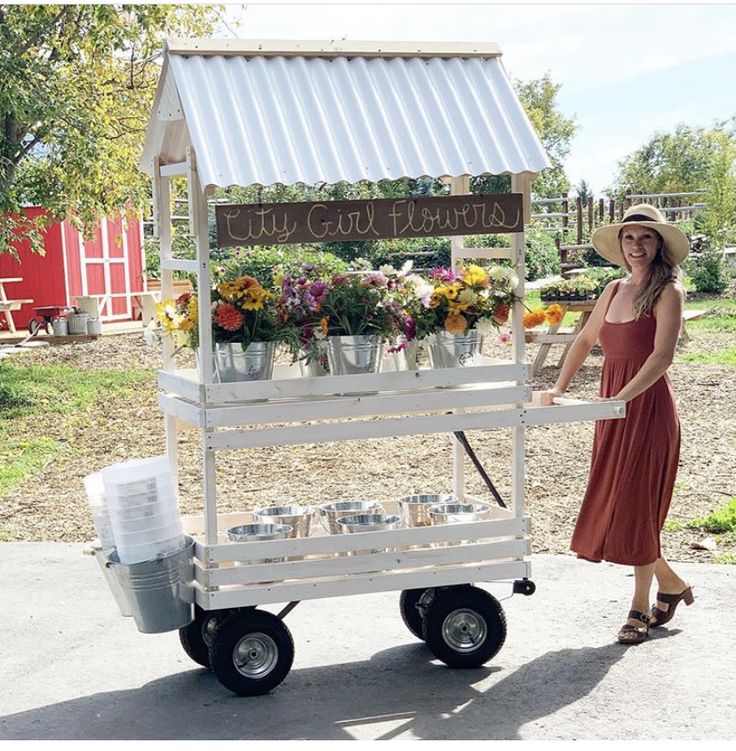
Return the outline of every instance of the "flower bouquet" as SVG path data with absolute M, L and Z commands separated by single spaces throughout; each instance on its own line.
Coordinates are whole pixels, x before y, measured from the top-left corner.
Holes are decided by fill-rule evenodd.
M 187 292 L 174 299 L 165 299 L 156 305 L 156 317 L 165 334 L 172 337 L 177 351 L 187 347 L 194 349 L 197 347 L 198 337 L 197 323 L 198 319 L 198 298 L 191 293 Z

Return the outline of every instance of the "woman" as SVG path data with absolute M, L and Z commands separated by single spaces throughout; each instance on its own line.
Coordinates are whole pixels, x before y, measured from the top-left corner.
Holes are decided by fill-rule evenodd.
M 670 621 L 680 600 L 689 605 L 693 600 L 691 587 L 677 575 L 661 555 L 660 536 L 672 496 L 679 456 L 680 428 L 673 391 L 666 372 L 673 359 L 682 321 L 684 291 L 679 280 L 679 266 L 690 251 L 687 236 L 666 221 L 658 209 L 645 203 L 628 208 L 621 223 L 597 229 L 592 238 L 594 249 L 607 260 L 630 270 L 630 277 L 610 283 L 599 299 L 587 323 L 574 342 L 554 387 L 542 394 L 542 404 L 552 404 L 555 397 L 561 397 L 597 340 L 604 352 L 600 397 L 627 402 L 626 418 L 597 422 L 588 485 L 570 547 L 581 558 L 596 562 L 603 560 L 634 566 L 635 588 L 628 619 L 617 635 L 620 643 L 635 644 L 646 640 L 650 626 L 659 626 Z M 657 603 L 649 609 L 649 596 L 653 576 L 658 582 Z

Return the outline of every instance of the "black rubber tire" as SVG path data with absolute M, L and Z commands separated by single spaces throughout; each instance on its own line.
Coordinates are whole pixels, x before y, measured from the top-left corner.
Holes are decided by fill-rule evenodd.
M 53 336 L 54 334 L 53 324 L 52 321 L 48 320 L 45 323 L 45 328 L 46 332 L 49 336 Z
M 40 322 L 35 318 L 31 318 L 28 323 L 28 331 L 32 336 L 35 335 L 41 326 Z
M 507 633 L 505 616 L 498 600 L 484 590 L 470 585 L 437 590 L 433 600 L 427 607 L 423 621 L 423 638 L 429 648 L 436 657 L 451 668 L 471 668 L 480 667 L 496 655 L 503 645 Z
M 212 639 L 216 628 L 228 617 L 233 613 L 229 610 L 223 611 L 206 611 L 195 604 L 195 617 L 193 622 L 184 627 L 179 629 L 179 637 L 181 645 L 188 656 L 195 662 L 204 667 L 209 669 L 209 643 Z
M 294 656 L 294 643 L 288 627 L 276 616 L 268 612 L 253 609 L 233 614 L 217 628 L 211 642 L 209 652 L 211 669 L 222 685 L 241 696 L 253 696 L 267 693 L 281 683 L 291 669 Z M 258 660 L 263 658 L 261 654 L 255 654 L 262 648 L 271 654 L 272 663 L 258 668 Z M 250 657 L 245 640 L 252 644 L 254 665 L 250 666 L 246 657 Z
M 420 599 L 427 589 L 412 589 L 410 590 L 403 590 L 400 595 L 399 606 L 402 619 L 404 623 L 410 632 L 419 639 L 423 641 L 422 614 L 417 607 Z

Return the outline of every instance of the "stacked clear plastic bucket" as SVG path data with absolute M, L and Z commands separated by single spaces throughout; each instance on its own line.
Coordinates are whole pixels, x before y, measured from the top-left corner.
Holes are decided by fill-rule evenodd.
M 84 479 L 96 530 L 100 539 L 98 557 L 122 614 L 132 614 L 139 630 L 148 633 L 157 633 L 181 628 L 194 620 L 190 584 L 193 577 L 193 540 L 183 534 L 176 493 L 168 460 L 165 456 L 130 461 L 104 468 L 101 472 Z M 120 591 L 124 602 L 121 606 Z

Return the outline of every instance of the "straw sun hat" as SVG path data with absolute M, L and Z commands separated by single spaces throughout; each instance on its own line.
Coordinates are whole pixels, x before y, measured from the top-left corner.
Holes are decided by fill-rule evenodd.
M 686 235 L 675 226 L 667 222 L 661 212 L 654 206 L 647 204 L 638 204 L 630 207 L 624 214 L 621 222 L 600 228 L 593 233 L 591 241 L 596 251 L 604 258 L 613 263 L 626 268 L 625 260 L 621 248 L 619 232 L 627 223 L 650 227 L 661 235 L 668 252 L 668 258 L 674 265 L 680 265 L 689 254 L 689 241 Z

